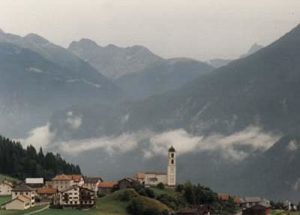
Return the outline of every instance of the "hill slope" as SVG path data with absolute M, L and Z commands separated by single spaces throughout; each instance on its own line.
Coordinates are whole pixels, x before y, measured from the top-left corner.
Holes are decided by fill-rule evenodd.
M 189 82 L 194 80 L 200 76 L 208 73 L 214 69 L 207 64 L 197 61 L 189 59 L 178 58 L 176 59 L 172 59 L 161 61 L 157 63 L 154 63 L 148 66 L 142 71 L 125 75 L 115 80 L 116 85 L 120 87 L 129 97 L 136 99 L 143 99 L 156 94 L 160 94 L 164 93 L 168 91 L 177 89 L 181 87 Z

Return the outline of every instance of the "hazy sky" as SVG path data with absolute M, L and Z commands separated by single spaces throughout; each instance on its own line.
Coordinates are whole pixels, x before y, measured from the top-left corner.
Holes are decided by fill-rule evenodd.
M 273 41 L 300 23 L 300 0 L 0 0 L 0 28 L 7 32 L 23 35 L 32 32 L 39 34 L 60 45 L 67 46 L 73 40 L 77 40 L 81 38 L 90 38 L 96 41 L 101 45 L 106 45 L 111 43 L 122 46 L 127 46 L 138 44 L 146 46 L 156 53 L 164 57 L 172 57 L 183 56 L 206 60 L 214 57 L 230 58 L 238 56 L 243 53 L 255 42 L 266 45 Z

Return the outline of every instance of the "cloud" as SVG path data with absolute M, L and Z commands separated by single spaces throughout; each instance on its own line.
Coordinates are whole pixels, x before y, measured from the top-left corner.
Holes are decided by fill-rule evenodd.
M 292 140 L 288 143 L 287 148 L 289 151 L 296 151 L 298 149 L 299 145 L 296 140 Z
M 65 142 L 61 142 L 60 147 L 61 150 L 66 153 L 73 154 L 77 154 L 82 152 L 95 150 L 97 149 L 101 149 L 105 151 L 109 154 L 111 155 L 117 153 L 125 153 L 129 151 L 133 150 L 137 148 L 140 141 L 151 136 L 151 132 L 145 131 L 141 132 L 138 132 L 134 134 L 131 134 L 125 133 L 121 135 L 117 136 L 104 137 L 87 139 L 81 140 L 73 140 Z
M 268 149 L 279 139 L 279 135 L 268 133 L 263 132 L 260 128 L 251 126 L 242 131 L 234 133 L 228 136 L 224 136 L 219 134 L 212 135 L 207 137 L 201 136 L 195 136 L 188 133 L 182 129 L 166 132 L 155 136 L 151 138 L 151 147 L 147 154 L 148 157 L 165 152 L 170 145 L 173 145 L 177 150 L 179 154 L 183 154 L 195 152 L 218 152 L 223 158 L 236 160 L 240 160 L 244 159 L 249 156 L 249 154 L 255 151 L 264 151 Z
M 74 112 L 69 111 L 67 114 L 67 117 L 66 122 L 71 129 L 75 130 L 79 129 L 82 123 L 82 117 L 78 116 L 76 116 L 72 113 Z
M 157 155 L 165 155 L 165 153 L 172 144 L 175 148 L 179 156 L 184 154 L 208 152 L 209 153 L 216 153 L 225 159 L 236 161 L 242 160 L 246 158 L 252 153 L 259 151 L 265 151 L 271 147 L 280 137 L 279 135 L 264 132 L 260 128 L 251 126 L 239 132 L 226 136 L 220 134 L 216 134 L 208 136 L 194 135 L 189 133 L 183 129 L 173 130 L 161 133 L 155 133 L 148 130 L 139 131 L 134 133 L 126 133 L 116 136 L 105 136 L 97 138 L 92 138 L 80 140 L 60 141 L 55 138 L 55 133 L 50 132 L 48 123 L 46 126 L 40 127 L 33 130 L 28 138 L 24 140 L 25 144 L 30 144 L 37 146 L 51 147 L 56 146 L 58 150 L 64 153 L 76 155 L 83 152 L 95 150 L 102 150 L 111 155 L 116 154 L 125 153 L 139 149 L 143 152 L 145 158 L 150 158 Z M 68 113 L 68 117 L 74 117 L 73 113 Z M 70 121 L 72 125 L 79 125 L 74 121 Z M 74 128 L 79 128 L 78 126 L 74 126 Z
M 50 125 L 48 124 L 44 125 L 46 126 L 39 127 L 32 130 L 29 134 L 28 138 L 18 140 L 25 146 L 32 145 L 36 147 L 36 148 L 43 147 L 43 148 L 50 144 L 54 139 L 55 137 L 55 133 L 50 131 Z

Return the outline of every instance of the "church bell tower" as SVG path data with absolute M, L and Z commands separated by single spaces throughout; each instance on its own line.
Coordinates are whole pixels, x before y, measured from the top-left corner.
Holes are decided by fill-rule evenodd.
M 176 151 L 174 147 L 172 146 L 171 146 L 168 151 L 168 163 L 167 178 L 167 182 L 168 186 L 175 186 L 176 184 Z

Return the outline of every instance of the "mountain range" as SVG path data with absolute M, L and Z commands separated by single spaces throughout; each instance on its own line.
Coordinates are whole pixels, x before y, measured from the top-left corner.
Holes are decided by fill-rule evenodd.
M 251 48 L 249 53 L 217 69 L 205 63 L 185 58 L 163 59 L 140 47 L 144 54 L 131 54 L 135 60 L 127 67 L 124 60 L 132 48 L 102 47 L 87 39 L 72 43 L 68 49 L 55 46 L 71 59 L 75 59 L 86 69 L 83 75 L 79 68 L 70 69 L 74 65 L 64 64 L 62 59 L 54 59 L 52 49 L 44 48 L 37 49 L 11 39 L 1 40 L 0 53 L 1 66 L 0 73 L 7 79 L 3 79 L 1 94 L 3 100 L 8 99 L 6 107 L 10 107 L 9 101 L 13 101 L 13 96 L 20 95 L 22 103 L 15 107 L 20 107 L 28 101 L 37 112 L 45 106 L 53 106 L 44 119 L 45 123 L 35 123 L 40 132 L 32 132 L 24 142 L 34 139 L 43 140 L 49 150 L 59 151 L 68 159 L 80 164 L 82 170 L 96 175 L 103 174 L 111 178 L 116 178 L 143 170 L 165 170 L 165 151 L 170 145 L 174 145 L 178 152 L 178 177 L 181 182 L 189 179 L 212 187 L 218 191 L 241 195 L 259 195 L 274 199 L 296 199 L 300 197 L 299 190 L 300 173 L 296 170 L 300 167 L 299 155 L 299 115 L 300 103 L 297 95 L 300 90 L 300 25 L 265 48 L 257 46 Z M 68 88 L 66 82 L 74 79 L 85 80 L 80 82 L 80 86 Z M 103 51 L 106 49 L 120 50 L 119 54 Z M 34 40 L 38 47 L 47 45 Z M 88 51 L 94 49 L 94 59 Z M 110 71 L 104 69 L 105 61 Z M 63 83 L 58 88 L 57 79 Z M 121 71 L 115 68 L 128 68 Z M 103 59 L 99 53 L 105 53 Z M 107 58 L 115 59 L 108 62 Z M 47 76 L 41 76 L 46 71 Z

